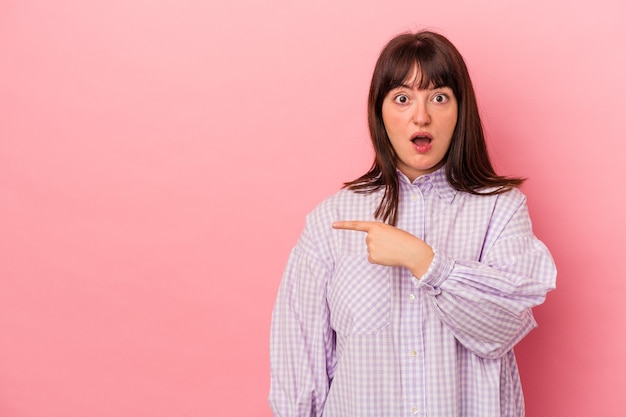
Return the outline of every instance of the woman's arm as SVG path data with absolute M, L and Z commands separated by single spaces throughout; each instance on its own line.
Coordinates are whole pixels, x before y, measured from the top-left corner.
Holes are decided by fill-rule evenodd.
M 543 302 L 547 292 L 555 287 L 556 270 L 550 252 L 532 233 L 531 225 L 524 199 L 520 199 L 520 204 L 512 211 L 494 212 L 494 226 L 486 237 L 486 246 L 480 261 L 452 259 L 432 248 L 419 238 L 387 224 L 376 222 L 344 221 L 333 224 L 334 228 L 367 232 L 366 240 L 370 262 L 388 266 L 400 266 L 409 269 L 416 278 L 420 279 L 420 287 L 430 295 L 430 304 L 442 321 L 465 347 L 480 357 L 495 358 L 504 355 L 536 325 L 530 308 Z
M 420 285 L 430 296 L 430 304 L 442 321 L 465 347 L 479 356 L 487 358 L 496 358 L 504 355 L 531 330 L 536 327 L 531 308 L 544 302 L 547 292 L 555 288 L 556 278 L 556 268 L 548 249 L 533 235 L 525 198 L 510 216 L 498 218 L 499 212 L 493 214 L 501 228 L 489 231 L 492 236 L 487 238 L 483 253 L 479 261 L 452 259 L 434 248 L 435 256 L 429 269 L 420 281 Z
M 272 317 L 270 341 L 271 383 L 269 401 L 275 416 L 292 417 L 321 416 L 329 388 L 335 363 L 335 335 L 329 324 L 329 313 L 326 301 L 326 282 L 330 271 L 312 254 L 313 242 L 306 229 L 290 256 L 279 290 Z

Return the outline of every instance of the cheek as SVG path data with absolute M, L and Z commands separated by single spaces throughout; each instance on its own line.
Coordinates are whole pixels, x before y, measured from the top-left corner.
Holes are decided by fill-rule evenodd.
M 458 116 L 456 112 L 454 112 L 454 113 L 447 116 L 444 120 L 443 126 L 444 125 L 446 130 L 449 134 L 451 137 L 455 129 L 458 120 Z
M 458 119 L 456 115 L 452 118 L 451 117 L 450 126 L 450 133 L 452 134 L 454 131 L 455 130 Z
M 387 114 L 383 113 L 383 123 L 385 127 L 385 129 L 390 136 L 396 132 L 397 132 L 401 124 L 401 118 L 397 115 Z
M 451 119 L 450 123 L 451 125 L 451 130 L 454 131 L 456 127 L 456 125 L 458 121 L 458 105 L 457 103 L 454 107 L 453 115 L 451 115 Z

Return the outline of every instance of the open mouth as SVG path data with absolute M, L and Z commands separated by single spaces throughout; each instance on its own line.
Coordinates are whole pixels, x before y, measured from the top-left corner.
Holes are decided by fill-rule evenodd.
M 433 139 L 427 136 L 420 136 L 418 135 L 411 140 L 411 142 L 417 146 L 426 146 L 430 144 L 432 140 Z
M 415 133 L 411 140 L 415 150 L 419 153 L 427 153 L 431 148 L 432 137 L 429 133 L 425 132 Z

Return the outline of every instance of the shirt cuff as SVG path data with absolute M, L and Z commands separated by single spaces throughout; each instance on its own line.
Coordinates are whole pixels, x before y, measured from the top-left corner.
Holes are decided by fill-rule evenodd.
M 419 286 L 430 287 L 428 288 L 434 289 L 438 288 L 449 276 L 454 266 L 454 261 L 437 252 L 437 250 L 433 248 L 434 254 L 434 258 L 425 274 L 419 280 Z

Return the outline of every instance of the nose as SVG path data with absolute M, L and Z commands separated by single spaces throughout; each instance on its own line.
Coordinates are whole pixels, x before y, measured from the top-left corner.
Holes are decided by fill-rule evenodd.
M 431 123 L 431 119 L 427 103 L 420 101 L 415 101 L 415 106 L 412 117 L 413 122 L 417 125 L 421 126 L 425 126 Z

